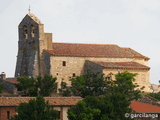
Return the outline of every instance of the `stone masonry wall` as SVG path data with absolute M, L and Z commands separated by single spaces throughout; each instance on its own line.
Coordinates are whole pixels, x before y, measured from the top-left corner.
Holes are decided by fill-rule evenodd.
M 67 82 L 69 86 L 70 84 L 69 78 L 73 76 L 74 73 L 77 77 L 78 76 L 84 73 L 85 67 L 84 68 L 85 64 L 86 59 L 87 60 L 91 61 L 95 61 L 112 62 L 122 62 L 133 61 L 133 59 L 131 58 L 106 58 L 90 57 L 73 57 L 57 56 L 51 56 L 50 65 L 51 63 L 50 74 L 52 75 L 58 78 L 57 79 L 59 85 L 63 78 L 65 83 L 66 82 Z M 148 86 L 149 80 L 149 71 L 137 71 L 138 72 L 141 74 L 141 72 L 144 74 L 142 75 L 146 78 L 142 81 L 146 81 L 146 82 Z M 62 63 L 64 61 L 66 62 L 66 66 L 63 66 Z M 142 62 L 141 65 L 144 62 L 142 58 Z M 132 71 L 130 72 L 136 72 L 134 71 L 136 70 Z M 109 72 L 111 72 L 110 69 Z M 116 70 L 115 70 L 116 72 L 118 71 Z M 142 80 L 141 78 L 140 81 Z M 60 85 L 59 86 L 60 88 Z
M 5 90 L 10 93 L 14 94 L 15 87 L 14 83 L 4 80 L 3 79 L 4 90 Z
M 50 75 L 50 65 L 51 67 L 50 62 L 50 54 L 44 51 L 43 53 L 44 59 L 44 74 L 46 75 Z
M 151 85 L 149 81 L 149 70 L 145 70 L 139 69 L 140 70 L 130 69 L 119 69 L 121 73 L 122 72 L 123 72 L 127 70 L 129 72 L 134 73 L 138 73 L 138 75 L 134 78 L 136 79 L 134 83 L 138 84 L 140 88 L 141 87 L 145 86 L 145 87 L 143 91 L 150 92 L 151 91 L 150 87 Z M 118 73 L 118 69 L 106 69 L 106 67 L 103 71 L 103 72 L 106 76 L 110 73 L 112 72 L 113 74 L 112 79 L 115 80 L 115 79 L 114 75 Z

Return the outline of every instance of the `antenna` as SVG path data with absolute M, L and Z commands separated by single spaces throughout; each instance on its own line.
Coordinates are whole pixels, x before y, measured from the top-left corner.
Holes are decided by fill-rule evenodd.
M 29 15 L 31 10 L 30 7 L 31 9 L 30 5 L 29 6 L 29 10 L 28 8 L 29 13 Z

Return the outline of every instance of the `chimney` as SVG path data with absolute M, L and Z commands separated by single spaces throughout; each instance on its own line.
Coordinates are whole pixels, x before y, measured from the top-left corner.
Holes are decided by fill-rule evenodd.
M 1 79 L 4 80 L 6 79 L 6 75 L 5 72 L 2 72 L 1 75 Z

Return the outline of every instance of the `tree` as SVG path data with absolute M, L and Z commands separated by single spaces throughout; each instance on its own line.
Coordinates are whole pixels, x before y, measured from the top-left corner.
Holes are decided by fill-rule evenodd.
M 98 95 L 90 94 L 93 96 L 85 96 L 85 99 L 84 97 L 83 102 L 85 102 L 85 106 L 81 107 L 75 107 L 78 105 L 76 105 L 73 110 L 72 108 L 68 110 L 68 116 L 69 120 L 72 120 L 72 116 L 75 116 L 81 115 L 81 113 L 88 115 L 92 113 L 88 113 L 88 111 L 84 113 L 83 109 L 89 108 L 91 109 L 95 109 L 100 111 L 100 114 L 98 114 L 94 115 L 92 120 L 129 120 L 132 118 L 125 118 L 125 113 L 131 113 L 132 111 L 130 107 L 130 101 L 141 97 L 140 92 L 140 90 L 136 90 L 137 85 L 132 84 L 135 80 L 136 73 L 130 73 L 126 71 L 123 72 L 115 75 L 116 80 L 106 79 L 102 79 L 105 80 L 104 84 L 102 87 L 105 85 L 105 90 L 104 94 Z M 77 118 L 75 117 L 75 120 L 79 120 L 77 116 Z M 74 111 L 79 111 L 77 112 L 72 112 Z M 82 84 L 81 84 L 79 85 L 84 85 Z
M 30 96 L 35 96 L 39 95 L 44 96 L 50 96 L 51 92 L 55 91 L 57 88 L 56 78 L 51 77 L 53 76 L 48 75 L 44 75 L 44 77 L 31 78 L 25 77 L 27 76 L 22 77 L 18 77 L 17 80 L 19 83 L 17 84 L 17 88 L 18 88 L 24 91 L 25 95 Z
M 121 73 L 117 73 L 115 76 L 115 78 L 116 80 L 109 79 L 106 77 L 105 79 L 104 75 L 102 75 L 99 73 L 94 73 L 88 70 L 86 74 L 75 77 L 74 77 L 70 79 L 72 87 L 70 88 L 66 88 L 66 86 L 62 86 L 66 89 L 62 89 L 61 91 L 63 96 L 66 92 L 68 97 L 70 95 L 80 96 L 84 98 L 87 96 L 98 96 L 107 94 L 118 93 L 118 92 L 122 93 L 127 96 L 127 97 L 129 101 L 140 98 L 141 96 L 141 91 L 137 89 L 138 85 L 136 85 L 132 82 L 136 81 L 134 77 L 138 74 L 136 73 L 130 73 L 127 71 L 125 71 Z M 142 87 L 141 89 L 143 89 Z
M 61 89 L 59 89 L 59 92 L 61 95 L 66 97 L 71 96 L 71 90 L 68 86 L 67 88 L 67 83 L 62 81 L 61 84 Z
M 24 94 L 34 96 L 33 94 L 35 94 L 36 97 L 37 93 L 35 92 L 36 90 L 36 85 L 35 87 L 36 79 L 32 77 L 33 78 L 29 78 L 26 76 L 23 77 L 18 77 L 17 80 L 19 83 L 16 85 L 18 89 L 20 89 L 24 91 Z
M 119 93 L 116 93 L 112 94 L 108 94 L 104 96 L 99 97 L 95 96 L 87 96 L 84 100 L 88 106 L 89 106 L 93 109 L 94 108 L 95 110 L 95 108 L 100 110 L 101 112 L 101 114 L 96 117 L 95 120 L 99 118 L 101 118 L 101 120 L 107 119 L 112 120 L 124 120 L 126 119 L 124 115 L 126 114 L 124 113 L 131 113 L 131 108 L 129 107 L 130 103 L 124 94 Z
M 129 107 L 130 103 L 124 94 L 118 93 L 113 93 L 115 94 L 110 94 L 103 96 L 88 96 L 83 99 L 83 101 L 79 101 L 76 105 L 68 110 L 68 116 L 69 120 L 130 120 L 130 118 L 125 118 L 125 113 L 131 113 L 131 108 Z M 93 115 L 94 112 L 89 110 L 96 110 L 96 114 Z M 82 114 L 84 117 L 84 119 L 81 118 Z
M 80 96 L 84 98 L 86 96 L 97 96 L 105 94 L 106 83 L 104 75 L 102 75 L 99 73 L 94 73 L 90 71 L 86 71 L 88 72 L 86 74 L 71 78 L 70 80 L 71 82 L 71 86 L 73 87 L 66 89 L 66 88 L 65 86 L 65 90 L 61 90 L 63 93 L 62 94 L 66 93 L 64 92 L 71 93 L 72 95 L 79 96 Z M 67 95 L 69 96 L 68 93 Z
M 158 100 L 160 100 L 160 93 L 148 93 L 148 95 Z
M 52 91 L 57 89 L 57 85 L 56 80 L 58 79 L 51 77 L 53 76 L 46 75 L 45 74 L 43 78 L 41 77 L 37 77 L 37 79 L 36 84 L 39 89 L 39 94 L 43 96 L 49 96 Z
M 42 96 L 38 96 L 38 97 L 35 98 L 37 99 L 32 99 L 28 101 L 30 102 L 26 103 L 21 103 L 17 109 L 17 113 L 19 113 L 12 118 L 10 119 L 13 120 L 57 120 L 58 115 L 58 111 L 57 110 L 53 110 L 49 104 L 49 103 L 45 101 L 45 100 Z
M 142 90 L 144 87 L 141 88 L 139 89 L 136 88 L 140 86 L 139 85 L 135 85 L 133 82 L 136 80 L 135 77 L 135 76 L 139 74 L 135 73 L 130 73 L 127 71 L 125 71 L 121 73 L 117 73 L 115 76 L 116 80 L 112 81 L 114 80 L 110 80 L 106 81 L 111 85 L 108 86 L 109 92 L 114 93 L 120 93 L 126 95 L 126 96 L 129 101 L 134 100 L 136 100 L 141 97 L 141 96 L 140 92 L 141 93 L 140 89 Z
M 68 113 L 68 116 L 69 120 L 94 120 L 94 117 L 100 114 L 100 110 L 96 109 L 92 109 L 89 107 L 87 107 L 86 103 L 84 101 L 80 101 L 75 105 L 77 106 L 74 106 L 70 109 L 69 109 L 67 113 Z

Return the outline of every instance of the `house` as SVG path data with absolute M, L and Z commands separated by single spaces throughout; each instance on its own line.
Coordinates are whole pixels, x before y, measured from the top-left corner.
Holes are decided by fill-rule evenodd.
M 134 118 L 137 120 L 160 120 L 160 107 L 158 106 L 149 104 L 136 101 L 131 101 L 131 105 L 130 106 L 135 113 L 133 113 L 129 115 L 130 114 L 125 114 L 125 117 L 129 117 Z
M 7 120 L 13 116 L 17 114 L 16 111 L 16 107 L 19 106 L 20 103 L 27 102 L 32 99 L 35 99 L 35 97 L 0 97 L 0 120 Z M 59 119 L 62 120 L 68 120 L 67 115 L 67 110 L 71 107 L 75 105 L 78 101 L 82 100 L 82 98 L 80 97 L 45 97 L 45 100 L 48 101 L 52 108 L 59 111 Z

